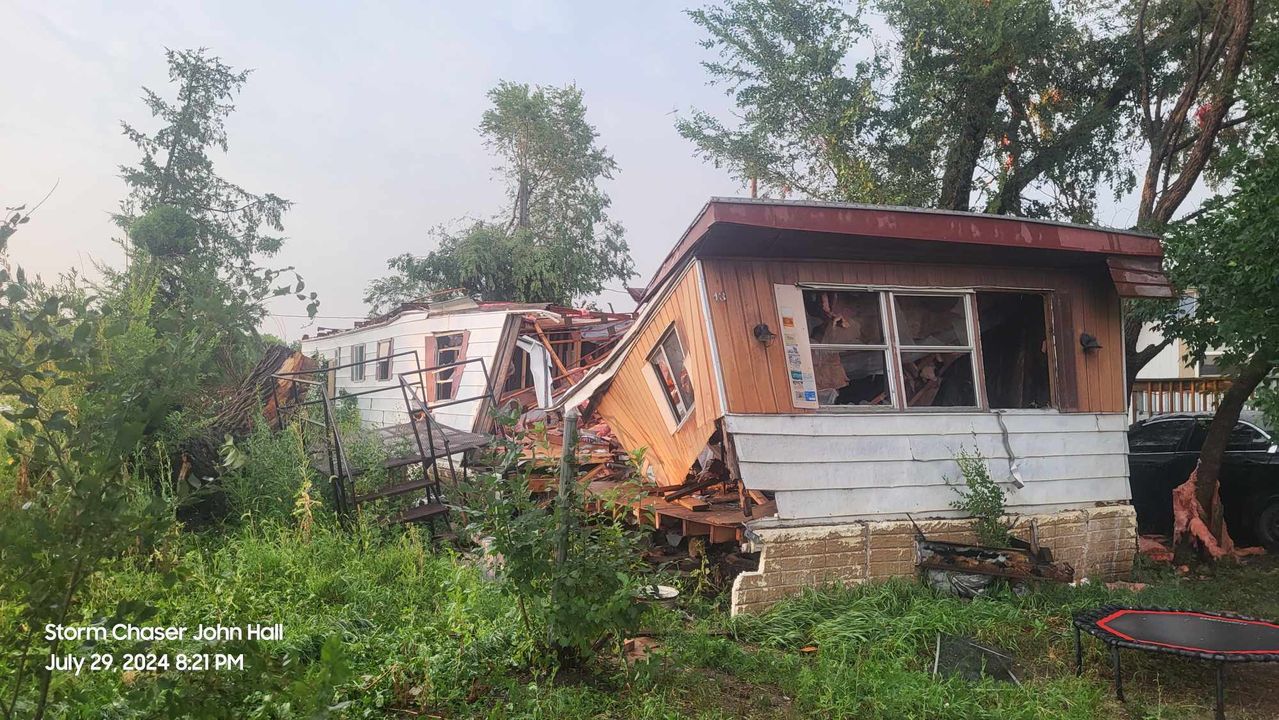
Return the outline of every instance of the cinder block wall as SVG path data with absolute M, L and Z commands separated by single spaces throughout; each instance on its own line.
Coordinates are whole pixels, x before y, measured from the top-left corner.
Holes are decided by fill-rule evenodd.
M 847 584 L 915 574 L 914 540 L 916 527 L 908 521 L 856 521 L 836 525 L 757 529 L 755 546 L 761 553 L 759 570 L 738 575 L 733 585 L 732 613 L 763 611 L 776 602 L 808 588 L 837 583 Z M 1052 549 L 1055 558 L 1072 564 L 1076 579 L 1086 577 L 1098 582 L 1119 579 L 1130 574 L 1137 549 L 1136 516 L 1130 504 L 1018 517 L 1013 533 L 1028 540 L 1031 520 L 1036 522 L 1040 544 Z M 918 520 L 919 527 L 929 539 L 975 543 L 970 520 L 966 519 Z

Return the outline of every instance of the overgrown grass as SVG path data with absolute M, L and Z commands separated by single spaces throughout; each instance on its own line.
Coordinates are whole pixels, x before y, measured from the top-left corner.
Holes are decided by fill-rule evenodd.
M 466 557 L 435 546 L 416 528 L 382 528 L 367 522 L 345 531 L 320 507 L 303 523 L 294 513 L 305 466 L 294 437 L 286 433 L 249 439 L 250 459 L 230 489 L 241 512 L 236 521 L 200 533 L 173 530 L 152 554 L 126 556 L 93 577 L 74 625 L 125 621 L 154 626 L 284 624 L 283 641 L 229 641 L 211 646 L 192 641 L 66 647 L 62 650 L 85 658 L 95 652 L 243 652 L 245 671 L 55 674 L 54 718 L 410 718 L 854 718 L 861 720 L 908 718 L 1209 718 L 1212 693 L 1210 669 L 1187 660 L 1126 654 L 1127 704 L 1118 704 L 1111 695 L 1108 659 L 1098 643 L 1087 639 L 1084 677 L 1074 677 L 1070 614 L 1077 609 L 1108 602 L 1224 609 L 1279 618 L 1279 562 L 1270 557 L 1195 570 L 1184 576 L 1168 569 L 1142 568 L 1138 574 L 1152 586 L 1140 593 L 1047 585 L 1021 596 L 1008 592 L 968 602 L 942 596 L 907 580 L 811 591 L 760 616 L 728 618 L 725 598 L 698 598 L 690 578 L 677 608 L 650 610 L 642 624 L 660 645 L 646 660 L 627 665 L 607 652 L 587 668 L 554 677 L 535 674 L 537 638 L 529 637 L 515 604 Z M 1020 684 L 932 675 L 933 650 L 938 634 L 966 635 L 1010 652 Z M 1232 718 L 1273 718 L 1279 670 L 1258 668 L 1232 670 L 1228 694 Z M 7 636 L 14 616 L 0 611 L 0 635 Z
M 645 623 L 662 645 L 648 660 L 630 666 L 608 659 L 572 677 L 535 677 L 526 671 L 533 642 L 524 636 L 515 608 L 462 557 L 432 548 L 419 532 L 362 527 L 350 534 L 321 523 L 307 539 L 290 526 L 269 523 L 244 525 L 233 536 L 177 536 L 162 556 L 118 567 L 92 586 L 83 623 L 111 613 L 121 601 L 154 606 L 148 625 L 284 623 L 285 639 L 278 643 L 224 643 L 223 650 L 245 653 L 252 666 L 242 673 L 59 675 L 60 717 L 293 717 L 298 694 L 317 693 L 335 717 L 615 718 L 1043 718 L 1153 718 L 1210 717 L 1211 677 L 1206 667 L 1180 660 L 1129 655 L 1126 665 L 1130 701 L 1120 706 L 1110 695 L 1108 663 L 1098 643 L 1088 642 L 1085 677 L 1074 678 L 1069 613 L 1075 609 L 1111 601 L 1221 608 L 1273 616 L 1279 588 L 1279 563 L 1267 558 L 1242 567 L 1209 569 L 1207 578 L 1146 571 L 1158 583 L 1137 596 L 1100 587 L 1046 587 L 1022 596 L 1007 593 L 970 602 L 945 598 L 907 580 L 809 592 L 761 616 L 733 618 L 701 601 L 651 613 Z M 937 633 L 965 634 L 1012 652 L 1021 685 L 931 676 L 932 653 Z M 1231 693 L 1232 718 L 1274 717 L 1266 695 L 1240 685 L 1276 683 L 1271 679 L 1236 680 Z M 190 644 L 156 644 L 149 651 L 211 650 Z M 324 657 L 327 642 L 341 652 Z

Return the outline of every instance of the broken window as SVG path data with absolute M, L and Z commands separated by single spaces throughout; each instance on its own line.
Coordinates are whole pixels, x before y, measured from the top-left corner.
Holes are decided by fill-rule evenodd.
M 906 407 L 974 407 L 978 405 L 973 364 L 973 346 L 969 331 L 969 304 L 967 295 L 907 295 L 893 293 L 893 300 L 905 402 Z
M 677 332 L 673 324 L 663 336 L 649 357 L 649 363 L 665 396 L 674 419 L 677 424 L 682 421 L 693 408 L 694 398 L 692 383 L 685 362 L 685 354 Z
M 532 387 L 534 382 L 532 373 L 529 353 L 521 347 L 515 347 L 510 368 L 503 389 L 504 394 L 512 393 Z
M 904 409 L 936 407 L 1044 408 L 1052 405 L 1045 295 L 1033 293 L 952 291 L 803 288 L 802 292 L 817 400 L 820 406 L 883 406 Z M 977 372 L 984 373 L 986 396 L 981 395 Z M 982 350 L 980 364 L 977 356 L 978 336 Z
M 1042 294 L 1007 292 L 978 292 L 976 296 L 987 399 L 990 407 L 996 409 L 1025 408 L 1044 408 L 1052 405 L 1045 298 Z
M 888 346 L 884 332 L 881 293 L 868 291 L 805 290 L 803 294 L 818 402 L 822 405 L 886 406 L 893 404 L 886 361 Z
M 352 364 L 350 369 L 351 373 L 350 376 L 352 381 L 363 381 L 365 377 L 365 368 L 364 364 L 366 356 L 366 351 L 364 343 L 351 346 L 351 360 Z
M 376 380 L 381 381 L 389 380 L 391 375 L 392 363 L 391 359 L 393 343 L 391 339 L 378 341 L 377 346 Z
M 450 364 L 460 360 L 460 356 L 463 337 L 462 332 L 448 335 L 436 335 L 435 340 L 435 356 L 433 365 L 437 367 Z M 435 390 L 435 400 L 451 400 L 455 396 L 454 380 L 457 370 L 457 365 L 439 370 L 434 374 Z

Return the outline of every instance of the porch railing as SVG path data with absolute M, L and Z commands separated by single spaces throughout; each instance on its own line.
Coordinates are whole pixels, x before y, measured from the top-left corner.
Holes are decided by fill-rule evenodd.
M 1134 382 L 1129 409 L 1130 423 L 1161 414 L 1183 412 L 1214 412 L 1231 383 L 1229 378 L 1181 378 L 1138 380 Z

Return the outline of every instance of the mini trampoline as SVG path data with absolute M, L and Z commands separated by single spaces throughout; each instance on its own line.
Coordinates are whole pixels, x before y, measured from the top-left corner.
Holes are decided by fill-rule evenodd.
M 1082 647 L 1081 632 L 1086 632 L 1105 642 L 1111 649 L 1116 696 L 1120 701 L 1124 700 L 1119 652 L 1120 648 L 1176 655 L 1214 663 L 1216 671 L 1216 718 L 1224 718 L 1224 666 L 1230 662 L 1279 662 L 1279 624 L 1234 614 L 1180 609 L 1104 606 L 1075 614 L 1074 619 L 1076 674 L 1082 673 Z

